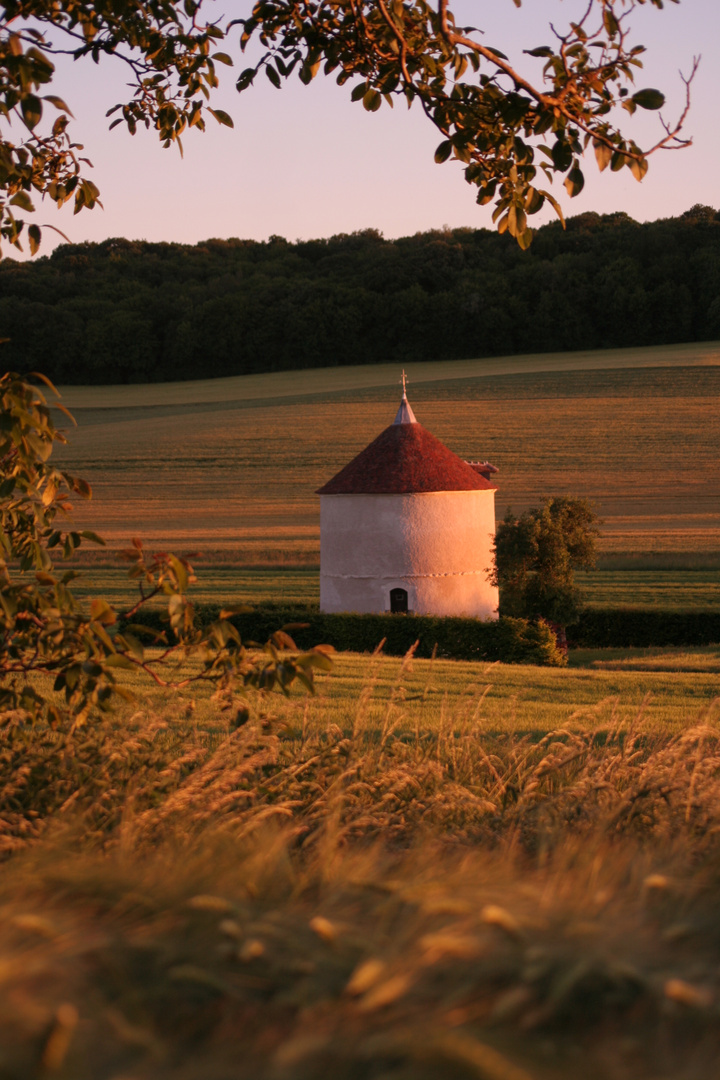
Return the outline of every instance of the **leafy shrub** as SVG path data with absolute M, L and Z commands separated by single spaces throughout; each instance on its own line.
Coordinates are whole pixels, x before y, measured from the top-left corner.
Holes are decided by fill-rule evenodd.
M 527 510 L 517 519 L 509 509 L 503 521 L 498 524 L 494 544 L 495 559 L 494 582 L 500 589 L 500 610 L 502 614 L 535 619 L 542 618 L 563 627 L 576 619 L 579 608 L 580 593 L 574 581 L 574 571 L 580 569 L 591 570 L 595 567 L 599 519 L 588 500 L 570 496 L 554 496 L 547 499 L 541 507 Z

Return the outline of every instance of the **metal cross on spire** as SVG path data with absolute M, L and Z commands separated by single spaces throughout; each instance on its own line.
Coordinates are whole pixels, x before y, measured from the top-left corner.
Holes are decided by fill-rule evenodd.
M 415 424 L 417 422 L 411 407 L 407 399 L 406 389 L 408 378 L 403 368 L 401 379 L 398 381 L 402 384 L 403 392 L 400 406 L 395 418 L 394 424 Z

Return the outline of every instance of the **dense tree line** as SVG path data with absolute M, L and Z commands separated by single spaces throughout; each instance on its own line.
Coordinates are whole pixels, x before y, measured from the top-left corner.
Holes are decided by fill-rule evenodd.
M 648 345 L 720 338 L 720 212 L 697 205 L 680 217 L 639 224 L 624 214 L 585 214 L 538 229 L 532 248 L 523 253 L 511 239 L 486 230 L 461 229 L 434 231 L 388 242 L 374 230 L 291 244 L 279 236 L 264 242 L 214 239 L 194 246 L 121 240 L 59 246 L 50 256 L 24 263 L 0 262 L 0 333 L 10 341 L 4 345 L 4 367 L 26 371 L 39 369 L 60 383 L 159 381 L 323 366 Z

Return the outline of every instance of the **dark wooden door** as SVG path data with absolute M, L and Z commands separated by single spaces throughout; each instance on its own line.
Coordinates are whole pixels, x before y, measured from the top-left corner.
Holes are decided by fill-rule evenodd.
M 395 588 L 390 590 L 390 609 L 392 613 L 407 613 L 408 609 L 408 595 L 407 590 L 400 588 Z

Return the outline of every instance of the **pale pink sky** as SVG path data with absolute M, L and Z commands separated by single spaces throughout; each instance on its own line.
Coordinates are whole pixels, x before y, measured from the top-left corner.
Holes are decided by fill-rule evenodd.
M 320 76 L 307 88 L 294 79 L 277 92 L 263 76 L 242 97 L 234 91 L 234 81 L 245 64 L 239 57 L 235 69 L 218 68 L 223 84 L 215 102 L 234 116 L 235 130 L 220 128 L 209 117 L 207 133 L 187 133 L 183 161 L 175 149 L 163 150 L 152 134 L 141 130 L 133 139 L 121 126 L 109 134 L 105 111 L 123 98 L 124 65 L 105 57 L 97 68 L 91 61 L 59 63 L 55 91 L 65 98 L 76 115 L 75 137 L 85 144 L 105 208 L 74 215 L 47 205 L 39 208 L 36 221 L 60 226 L 73 242 L 117 237 L 194 243 L 212 236 L 264 239 L 273 234 L 306 239 L 371 227 L 391 238 L 441 226 L 491 227 L 491 207 L 479 208 L 458 164 L 434 165 L 433 153 L 440 137 L 416 107 L 409 112 L 401 103 L 371 115 L 349 100 L 350 90 Z M 719 207 L 720 133 L 717 120 L 720 97 L 720 0 L 683 0 L 659 12 L 648 4 L 634 13 L 635 41 L 648 46 L 644 71 L 638 74 L 637 85 L 657 87 L 667 94 L 669 119 L 679 110 L 684 92 L 677 70 L 689 71 L 694 54 L 704 55 L 693 89 L 693 108 L 686 132 L 695 137 L 692 149 L 655 155 L 642 186 L 627 171 L 599 176 L 593 159 L 586 160 L 586 190 L 571 203 L 557 180 L 553 189 L 567 213 L 625 211 L 639 220 L 675 215 L 697 202 Z M 519 11 L 510 0 L 455 0 L 457 19 L 485 28 L 485 42 L 503 50 L 516 62 L 521 50 L 551 41 L 549 21 L 565 26 L 585 5 L 584 0 L 526 0 Z M 641 145 L 656 140 L 660 128 L 657 114 L 640 112 L 624 126 Z M 233 16 L 249 12 L 251 0 L 234 0 Z M 542 62 L 523 57 L 524 71 L 534 75 Z M 55 242 L 47 232 L 41 252 L 47 254 Z M 238 57 L 236 30 L 227 51 Z M 553 217 L 544 211 L 535 222 Z

